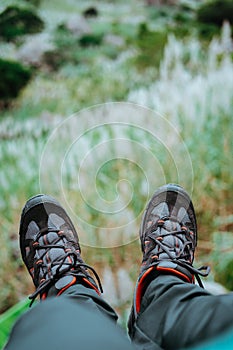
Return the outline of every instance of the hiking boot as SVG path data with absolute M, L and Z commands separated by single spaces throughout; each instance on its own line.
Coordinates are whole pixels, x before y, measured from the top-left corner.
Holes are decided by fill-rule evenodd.
M 195 212 L 192 202 L 187 192 L 181 186 L 174 184 L 169 184 L 159 188 L 154 194 L 149 202 L 143 215 L 140 230 L 141 250 L 142 248 L 143 258 L 141 268 L 136 288 L 136 313 L 139 313 L 141 299 L 150 281 L 160 274 L 172 274 L 177 276 L 183 280 L 190 283 L 194 283 L 194 276 L 203 288 L 199 275 L 206 276 L 209 272 L 209 267 L 204 266 L 198 269 L 193 267 L 194 254 L 197 243 L 197 228 Z
M 55 199 L 47 195 L 40 194 L 28 200 L 22 212 L 19 232 L 20 238 L 20 247 L 23 260 L 33 280 L 36 290 L 29 298 L 33 301 L 39 294 L 42 299 L 46 298 L 48 294 L 59 295 L 72 285 L 79 283 L 93 289 L 99 294 L 102 290 L 101 284 L 98 276 L 93 268 L 85 264 L 80 255 L 81 251 L 77 233 L 67 213 Z M 90 275 L 88 269 L 92 271 L 98 283 L 98 286 Z

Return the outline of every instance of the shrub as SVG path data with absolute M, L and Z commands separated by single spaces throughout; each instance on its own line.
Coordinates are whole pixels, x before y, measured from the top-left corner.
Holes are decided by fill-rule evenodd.
M 92 6 L 90 7 L 85 10 L 84 11 L 83 13 L 84 17 L 88 18 L 89 17 L 97 17 L 99 13 L 96 7 L 92 7 Z
M 0 83 L 0 100 L 5 106 L 12 99 L 17 97 L 21 89 L 27 84 L 31 77 L 31 71 L 20 64 L 21 63 L 6 60 L 0 59 L 0 74 L 1 78 Z
M 200 25 L 199 23 L 197 30 L 198 28 L 198 33 L 200 37 L 206 40 L 211 40 L 214 36 L 219 34 L 219 27 L 213 24 L 207 24 L 201 23 Z
M 24 0 L 27 2 L 37 7 L 40 5 L 41 1 L 42 0 Z
M 0 36 L 4 39 L 8 41 L 13 39 L 18 36 L 26 34 L 32 34 L 40 32 L 44 28 L 44 23 L 34 11 L 28 8 L 22 8 L 15 6 L 7 6 L 0 15 L 0 22 L 1 32 Z
M 102 42 L 103 36 L 99 34 L 84 34 L 79 40 L 79 42 L 82 47 L 95 46 L 100 45 Z
M 167 33 L 163 32 L 158 32 L 152 31 L 148 28 L 146 23 L 140 23 L 138 30 L 138 35 L 136 43 L 138 47 L 139 51 L 138 55 L 136 58 L 136 66 L 140 69 L 144 69 L 151 66 L 153 67 L 156 66 L 158 67 L 163 54 L 164 48 L 167 41 Z
M 233 21 L 233 2 L 230 0 L 213 0 L 206 3 L 205 3 L 198 9 L 197 14 L 197 18 L 199 22 L 210 24 L 214 24 L 218 26 L 221 26 L 225 19 L 232 23 Z

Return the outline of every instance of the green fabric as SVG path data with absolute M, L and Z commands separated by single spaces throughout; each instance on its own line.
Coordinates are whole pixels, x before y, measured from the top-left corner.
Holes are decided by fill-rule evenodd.
M 30 301 L 28 299 L 24 300 L 23 300 L 16 304 L 11 308 L 1 315 L 0 316 L 0 350 L 3 347 L 10 333 L 11 329 L 13 325 L 20 315 L 21 315 L 28 309 Z

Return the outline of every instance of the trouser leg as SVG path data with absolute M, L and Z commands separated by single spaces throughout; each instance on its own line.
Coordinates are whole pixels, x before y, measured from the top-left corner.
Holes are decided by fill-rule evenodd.
M 93 350 L 93 348 L 100 349 L 111 349 L 115 350 L 124 349 L 132 349 L 130 342 L 122 330 L 117 326 L 116 321 L 117 317 L 115 312 L 102 298 L 97 295 L 95 291 L 80 285 L 76 285 L 69 288 L 60 297 L 51 297 L 39 303 L 22 316 L 16 323 L 11 333 L 8 343 L 4 350 L 40 350 L 42 349 L 47 350 L 82 349 Z
M 67 296 L 73 300 L 85 305 L 89 305 L 89 306 L 93 311 L 94 312 L 100 312 L 104 315 L 110 318 L 113 322 L 117 321 L 118 317 L 114 309 L 100 296 L 93 289 L 87 288 L 84 286 L 80 284 L 69 287 L 62 295 L 63 296 Z
M 178 349 L 187 347 L 204 341 L 208 339 L 212 338 L 233 326 L 233 294 L 222 295 L 214 296 L 198 286 L 184 282 L 176 276 L 168 275 L 160 275 L 153 280 L 147 288 L 141 302 L 140 311 L 138 315 L 134 321 L 129 322 L 129 332 L 131 339 L 143 349 Z

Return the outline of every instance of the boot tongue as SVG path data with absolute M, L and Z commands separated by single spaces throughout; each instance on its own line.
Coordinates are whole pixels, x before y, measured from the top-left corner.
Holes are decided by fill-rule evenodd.
M 163 230 L 170 232 L 175 231 L 180 231 L 181 229 L 181 228 L 180 224 L 171 220 L 166 220 L 164 224 L 163 225 L 162 231 Z M 165 231 L 164 233 L 166 233 Z
M 61 294 L 72 285 L 76 283 L 76 277 L 75 277 L 71 275 L 64 275 L 52 286 L 51 286 L 47 292 L 46 297 L 52 297 L 57 296 Z
M 68 275 L 61 277 L 55 284 L 55 288 L 59 290 L 63 289 L 65 287 L 71 283 L 74 277 L 70 275 Z

